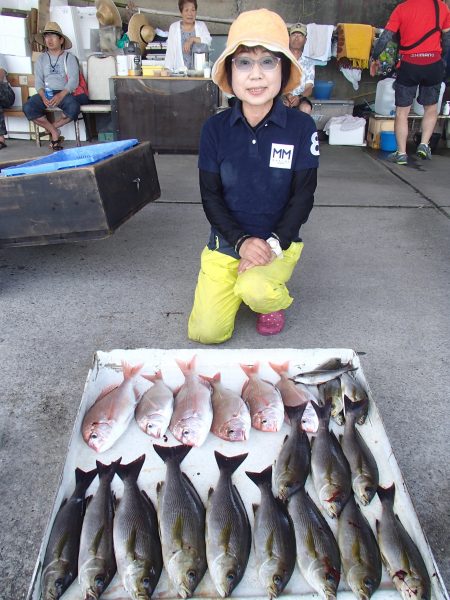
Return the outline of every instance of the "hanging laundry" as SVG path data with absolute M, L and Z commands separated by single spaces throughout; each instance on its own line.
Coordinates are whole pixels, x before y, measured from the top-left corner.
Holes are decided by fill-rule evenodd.
M 331 40 L 334 29 L 334 25 L 324 25 L 313 23 L 307 24 L 307 38 L 305 46 L 303 50 L 303 55 L 316 61 L 325 62 L 325 63 L 329 61 L 331 57 Z
M 361 69 L 369 67 L 369 61 L 374 35 L 374 29 L 372 26 L 363 24 L 349 24 L 346 23 L 337 25 L 338 37 L 338 41 L 337 56 L 338 60 L 345 57 L 351 62 L 352 67 Z

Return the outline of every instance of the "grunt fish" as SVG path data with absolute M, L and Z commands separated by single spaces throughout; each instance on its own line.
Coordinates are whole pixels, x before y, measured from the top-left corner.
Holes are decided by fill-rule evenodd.
M 312 385 L 318 385 L 340 376 L 344 373 L 355 370 L 358 367 L 354 367 L 352 360 L 345 362 L 338 358 L 333 358 L 320 365 L 315 369 L 311 371 L 297 373 L 292 379 L 297 383 L 302 383 Z
M 331 529 L 322 514 L 303 487 L 289 498 L 288 509 L 294 525 L 297 553 L 297 563 L 302 575 L 323 600 L 336 600 L 336 594 L 340 579 L 341 562 L 339 548 Z
M 117 466 L 120 462 L 120 458 L 107 466 L 98 461 L 96 462 L 99 479 L 98 489 L 87 507 L 81 533 L 78 566 L 78 579 L 82 594 L 82 600 L 98 600 L 111 581 L 116 571 L 116 563 L 113 545 L 113 528 L 114 502 L 110 484 L 115 474 Z
M 316 492 L 323 507 L 332 518 L 338 517 L 351 493 L 351 474 L 348 462 L 333 432 L 329 432 L 329 424 L 331 405 L 329 401 L 325 406 L 321 407 L 313 404 L 319 419 L 319 426 L 317 434 L 312 443 L 311 460 L 311 468 L 312 478 Z
M 213 417 L 211 432 L 222 439 L 229 441 L 246 441 L 249 437 L 251 426 L 251 417 L 247 406 L 241 396 L 232 390 L 225 387 L 221 382 L 221 376 L 219 372 L 210 378 L 206 377 L 213 389 L 212 397 Z
M 398 516 L 394 512 L 395 484 L 387 488 L 378 487 L 378 495 L 382 505 L 381 520 L 376 522 L 377 536 L 382 559 L 391 578 L 396 588 L 404 600 L 431 600 L 431 582 L 423 559 L 419 550 L 402 524 Z
M 366 505 L 370 503 L 376 492 L 379 481 L 379 475 L 376 462 L 371 452 L 357 429 L 355 425 L 366 410 L 366 401 L 352 402 L 346 395 L 344 398 L 346 419 L 344 433 L 341 437 L 341 445 L 345 455 L 350 465 L 353 491 L 361 504 Z
M 310 403 L 312 401 L 317 401 L 317 396 L 312 392 L 311 387 L 303 384 L 295 384 L 289 376 L 289 360 L 280 365 L 269 362 L 270 367 L 281 377 L 275 385 L 281 394 L 285 407 L 292 406 L 306 405 L 302 422 L 304 431 L 313 433 L 317 432 L 318 422 L 317 416 Z
M 75 488 L 71 496 L 63 501 L 56 515 L 52 526 L 43 561 L 41 577 L 42 600 L 58 600 L 64 592 L 76 578 L 78 569 L 78 559 L 80 536 L 86 505 L 85 494 L 97 473 L 96 469 L 86 472 L 78 468 L 75 471 Z
M 159 439 L 164 435 L 169 425 L 172 416 L 174 401 L 173 391 L 163 382 L 161 371 L 157 371 L 154 375 L 141 375 L 147 380 L 153 382 L 153 386 L 144 393 L 135 410 L 135 418 L 140 428 L 147 434 L 154 438 Z
M 260 473 L 246 472 L 247 476 L 257 485 L 261 493 L 261 502 L 259 506 L 254 506 L 255 520 L 254 524 L 253 539 L 258 576 L 270 599 L 278 597 L 285 588 L 291 577 L 295 567 L 296 549 L 294 528 L 286 507 L 280 499 L 274 497 L 272 493 L 272 467 L 270 466 Z
M 331 402 L 331 416 L 338 425 L 343 425 L 344 421 L 344 408 L 342 390 L 341 381 L 339 377 L 338 377 L 319 385 L 318 387 L 322 406 L 328 402 Z
M 162 562 L 161 545 L 158 532 L 158 524 L 156 511 L 150 499 L 144 491 L 139 489 L 137 482 L 138 477 L 145 460 L 145 454 L 126 465 L 117 465 L 117 473 L 124 483 L 124 491 L 114 517 L 113 534 L 115 556 L 117 564 L 117 570 L 123 585 L 132 600 L 149 600 L 157 585 L 162 569 Z
M 284 420 L 284 407 L 280 392 L 271 382 L 262 379 L 258 376 L 259 368 L 259 363 L 257 362 L 253 365 L 240 365 L 249 379 L 244 383 L 242 391 L 242 397 L 249 407 L 253 427 L 262 431 L 275 432 L 280 430 Z
M 178 391 L 175 396 L 174 408 L 169 427 L 175 438 L 183 444 L 191 446 L 201 446 L 204 442 L 210 430 L 213 418 L 213 414 L 211 398 L 211 387 L 208 381 L 195 373 L 195 366 L 196 356 L 195 356 L 187 363 L 180 360 L 175 360 L 185 376 L 185 381 Z
M 285 439 L 275 462 L 274 471 L 274 486 L 279 498 L 284 501 L 288 499 L 294 492 L 303 487 L 310 471 L 310 461 L 311 451 L 308 437 L 303 430 L 302 419 L 306 404 L 303 404 L 296 407 L 290 407 L 286 406 L 285 409 L 291 421 L 291 432 Z
M 380 584 L 382 572 L 381 557 L 375 537 L 369 524 L 356 503 L 352 494 L 340 515 L 338 523 L 338 541 L 344 573 L 348 584 L 355 596 L 360 600 L 368 600 L 378 588 Z
M 158 520 L 164 565 L 170 579 L 178 594 L 183 598 L 191 597 L 202 578 L 207 568 L 205 541 L 205 509 L 197 492 L 187 476 L 180 470 L 180 464 L 190 450 L 190 446 L 182 445 L 171 447 L 166 447 L 154 445 L 154 449 L 166 465 L 166 480 L 157 485 L 158 505 Z
M 221 597 L 228 597 L 240 582 L 246 569 L 251 547 L 251 531 L 250 524 L 245 507 L 237 489 L 232 482 L 232 475 L 248 455 L 246 454 L 230 457 L 226 457 L 216 451 L 215 455 L 220 471 L 220 476 L 215 489 L 210 489 L 206 513 L 206 551 L 209 573 L 217 590 Z
M 138 375 L 143 365 L 132 366 L 122 361 L 123 376 L 124 378 L 122 384 L 114 384 L 104 389 L 86 413 L 83 420 L 81 430 L 84 441 L 96 452 L 103 452 L 111 448 L 126 430 L 133 416 L 136 403 L 139 397 L 139 393 L 134 387 L 134 380 Z
M 365 410 L 361 411 L 360 415 L 357 421 L 357 423 L 361 425 L 365 423 L 367 417 L 369 406 L 369 400 L 367 392 L 360 382 L 356 378 L 353 373 L 348 372 L 342 375 L 341 380 L 343 390 L 343 394 L 347 396 L 352 402 L 363 402 Z

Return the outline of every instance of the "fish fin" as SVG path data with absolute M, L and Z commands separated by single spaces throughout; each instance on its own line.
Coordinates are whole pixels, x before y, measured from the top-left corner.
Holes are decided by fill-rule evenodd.
M 153 503 L 151 499 L 148 495 L 144 490 L 140 490 L 141 494 L 142 497 L 147 509 L 152 515 L 156 520 L 157 516 L 156 510 Z
M 314 536 L 312 530 L 310 526 L 308 526 L 307 529 L 305 540 L 305 546 L 308 553 L 312 558 L 317 558 L 317 553 L 314 540 Z
M 146 455 L 144 454 L 139 457 L 133 461 L 127 464 L 119 464 L 116 468 L 116 472 L 119 477 L 123 481 L 127 480 L 136 482 L 138 478 L 140 472 L 145 461 Z
M 259 487 L 265 485 L 271 485 L 272 481 L 272 465 L 269 465 L 268 467 L 259 473 L 255 472 L 250 472 L 246 471 L 246 475 Z
M 331 401 L 327 402 L 322 406 L 318 405 L 318 404 L 311 400 L 310 403 L 316 413 L 318 418 L 320 422 L 327 426 L 329 422 L 331 414 Z
M 275 537 L 273 529 L 266 538 L 265 549 L 266 554 L 270 557 L 272 557 L 273 553 L 275 538 Z
M 118 460 L 112 461 L 110 465 L 106 465 L 100 462 L 101 461 L 96 461 L 98 475 L 100 479 L 107 479 L 111 482 L 116 472 L 117 467 L 121 461 L 121 456 Z
M 180 464 L 193 447 L 185 445 L 170 446 L 172 447 L 161 446 L 154 444 L 153 447 L 154 449 L 163 461 L 166 462 L 169 460 L 173 460 L 179 464 Z
M 359 538 L 356 536 L 354 541 L 352 545 L 351 552 L 353 559 L 356 562 L 360 562 L 361 551 Z
M 122 369 L 123 373 L 124 381 L 127 380 L 131 379 L 134 377 L 139 373 L 142 368 L 144 363 L 141 363 L 137 365 L 131 365 L 125 361 L 122 361 Z
M 301 428 L 301 420 L 307 405 L 307 402 L 296 406 L 285 406 L 285 410 L 292 424 L 295 420 Z
M 214 491 L 214 488 L 210 487 L 208 491 L 208 499 L 209 499 Z
M 175 359 L 175 361 L 179 367 L 182 372 L 184 376 L 195 371 L 195 367 L 196 361 L 197 356 L 195 354 L 191 359 L 190 361 L 183 361 L 179 359 Z
M 201 375 L 201 378 L 205 380 L 209 383 L 211 384 L 218 383 L 221 381 L 221 373 L 219 372 L 212 376 L 212 377 L 204 375 Z
M 117 383 L 114 383 L 109 385 L 102 389 L 95 402 L 97 402 L 119 387 L 121 385 Z
M 182 546 L 183 542 L 183 518 L 181 514 L 179 514 L 176 518 L 174 523 L 172 529 L 171 539 L 175 542 L 180 546 Z
M 223 470 L 230 473 L 234 473 L 237 469 L 247 457 L 248 453 L 243 454 L 230 457 L 223 455 L 217 451 L 214 452 L 216 460 L 219 470 Z
M 157 495 L 159 495 L 159 494 L 163 488 L 164 484 L 165 483 L 161 481 L 157 483 L 156 488 Z
M 353 415 L 355 420 L 359 419 L 367 412 L 368 398 L 363 399 L 359 401 L 353 401 L 344 393 L 344 409 L 345 415 L 350 414 L 348 415 Z
M 257 361 L 252 365 L 240 364 L 240 366 L 246 375 L 249 377 L 252 375 L 256 375 L 259 371 L 259 364 L 261 364 Z
M 252 507 L 253 513 L 255 516 L 259 507 L 259 505 L 254 503 L 253 505 L 252 503 Z
M 130 532 L 126 542 L 126 555 L 133 560 L 134 560 L 135 556 L 136 540 L 137 534 L 136 527 L 132 527 L 131 532 Z
M 97 474 L 97 468 L 90 471 L 86 472 L 80 469 L 81 468 L 76 468 L 75 472 L 76 490 L 78 496 L 83 496 Z
M 377 519 L 376 518 L 375 524 L 377 533 L 379 533 L 380 529 L 380 525 L 381 525 L 380 521 Z
M 162 374 L 161 370 L 158 370 L 152 375 L 142 373 L 141 376 L 142 377 L 147 380 L 154 383 L 159 380 L 162 380 Z
M 219 541 L 220 546 L 224 547 L 224 552 L 228 552 L 232 531 L 232 527 L 230 522 L 227 522 L 223 527 L 220 532 Z
M 69 536 L 68 531 L 65 531 L 63 535 L 59 539 L 54 552 L 55 556 L 59 559 L 60 558 L 67 543 Z
M 269 361 L 269 365 L 277 374 L 281 376 L 283 373 L 287 373 L 289 369 L 289 361 L 287 361 L 281 364 L 276 364 Z
M 97 531 L 92 541 L 91 545 L 89 549 L 89 553 L 96 555 L 103 536 L 104 530 L 104 525 L 101 525 L 101 526 Z
M 385 501 L 389 505 L 393 506 L 395 498 L 395 483 L 392 483 L 392 485 L 387 487 L 384 487 L 378 486 L 377 491 L 378 496 L 381 502 Z

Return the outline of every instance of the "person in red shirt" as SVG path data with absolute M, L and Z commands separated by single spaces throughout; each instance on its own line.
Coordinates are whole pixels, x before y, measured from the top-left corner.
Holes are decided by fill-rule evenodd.
M 418 157 L 431 160 L 431 153 L 429 142 L 437 121 L 438 112 L 437 107 L 441 86 L 445 73 L 445 58 L 450 47 L 450 9 L 443 0 L 406 0 L 395 8 L 390 17 L 383 32 L 374 47 L 372 55 L 371 74 L 376 73 L 376 62 L 387 44 L 398 36 L 399 42 L 400 63 L 394 85 L 396 110 L 395 123 L 395 131 L 398 149 L 387 158 L 392 162 L 403 165 L 407 163 L 406 145 L 408 134 L 408 115 L 419 85 L 418 102 L 424 106 L 421 140 L 416 152 Z

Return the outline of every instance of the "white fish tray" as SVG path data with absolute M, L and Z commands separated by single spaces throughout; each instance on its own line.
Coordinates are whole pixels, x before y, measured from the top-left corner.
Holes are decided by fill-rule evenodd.
M 156 506 L 156 484 L 165 478 L 165 466 L 152 447 L 152 439 L 140 430 L 134 419 L 126 432 L 111 449 L 98 455 L 84 443 L 80 432 L 81 424 L 86 411 L 105 387 L 113 383 L 122 381 L 121 360 L 133 364 L 144 363 L 143 372 L 152 374 L 161 368 L 164 381 L 173 389 L 183 383 L 184 377 L 176 363 L 175 358 L 187 361 L 197 354 L 196 369 L 198 373 L 211 376 L 220 371 L 224 385 L 240 392 L 247 377 L 238 365 L 260 363 L 260 376 L 275 383 L 279 377 L 269 366 L 268 361 L 279 364 L 289 360 L 289 372 L 294 375 L 300 370 L 311 370 L 335 356 L 345 362 L 351 360 L 357 369 L 356 376 L 369 392 L 370 406 L 367 422 L 359 430 L 375 457 L 380 475 L 380 485 L 385 486 L 396 483 L 395 509 L 422 554 L 432 582 L 432 599 L 437 600 L 449 599 L 447 593 L 415 511 L 375 403 L 356 354 L 352 349 L 305 349 L 147 349 L 100 351 L 95 353 L 92 367 L 89 372 L 70 441 L 53 508 L 44 536 L 26 600 L 39 600 L 42 562 L 54 518 L 64 498 L 71 495 L 75 484 L 74 471 L 77 466 L 85 471 L 95 468 L 96 459 L 106 464 L 120 457 L 125 464 L 145 453 L 146 459 L 139 478 L 139 486 L 146 490 Z M 228 456 L 249 452 L 248 457 L 235 473 L 233 479 L 243 499 L 250 521 L 253 527 L 252 503 L 259 503 L 260 493 L 255 484 L 245 475 L 245 471 L 259 471 L 273 463 L 290 428 L 285 423 L 279 433 L 263 433 L 252 428 L 248 442 L 226 442 L 210 433 L 203 447 L 192 449 L 182 463 L 182 469 L 189 477 L 206 504 L 209 487 L 215 486 L 219 473 L 214 456 L 215 449 Z M 243 580 L 233 593 L 233 598 L 258 599 L 267 597 L 257 577 L 253 548 Z M 318 598 L 301 576 L 297 566 L 282 596 L 313 600 Z M 383 575 L 380 588 L 373 596 L 374 600 L 398 600 L 400 597 L 383 566 Z M 103 595 L 101 600 L 128 600 L 128 596 L 116 575 Z M 196 591 L 196 598 L 217 598 L 218 595 L 207 571 Z M 176 598 L 164 568 L 153 598 Z M 361 509 L 375 532 L 375 521 L 381 515 L 381 505 L 376 495 L 370 505 Z M 344 600 L 355 598 L 342 575 L 337 598 Z M 81 600 L 80 589 L 76 580 L 63 596 L 63 600 Z M 112 483 L 113 490 L 119 499 L 122 494 L 122 483 L 116 475 Z M 309 476 L 306 488 L 314 501 L 320 507 Z M 175 445 L 179 442 L 168 432 L 166 445 Z M 338 522 L 325 516 L 335 535 Z M 96 477 L 87 494 L 94 493 L 99 481 Z M 335 433 L 342 433 L 343 429 L 332 422 L 331 426 Z M 152 385 L 141 378 L 144 390 Z

